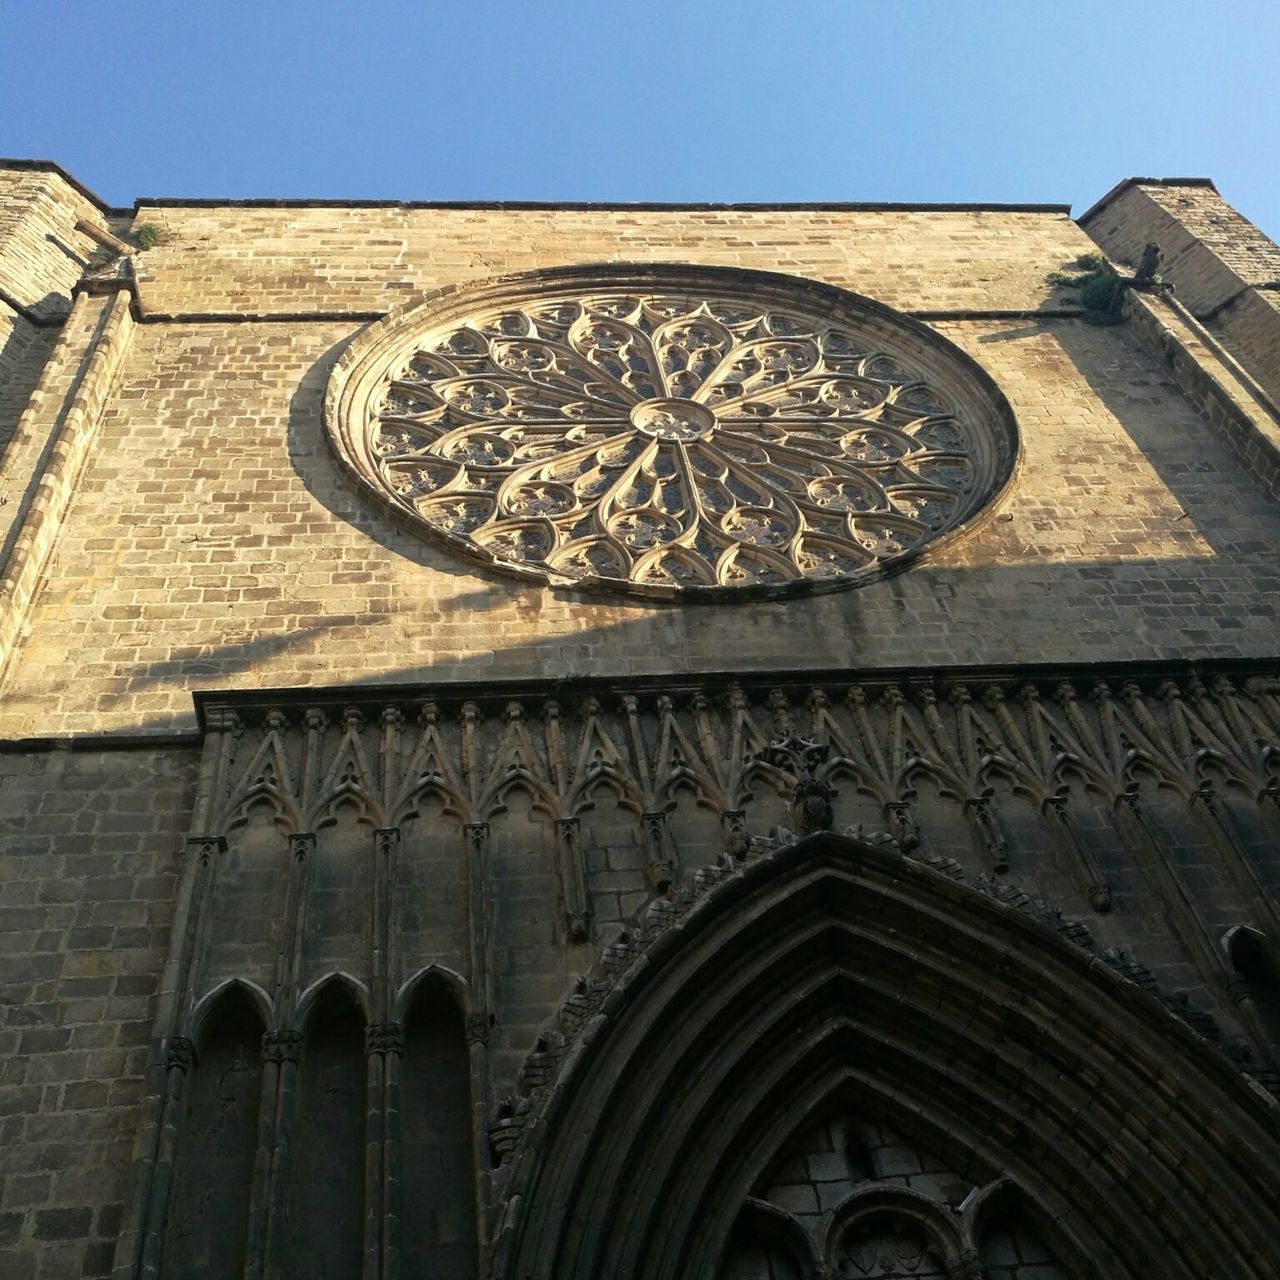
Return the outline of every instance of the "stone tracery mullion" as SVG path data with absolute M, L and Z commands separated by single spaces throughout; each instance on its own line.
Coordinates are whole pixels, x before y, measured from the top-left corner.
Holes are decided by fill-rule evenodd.
M 542 338 L 502 339 L 509 345 L 521 344 L 545 347 L 556 360 L 566 360 L 572 366 L 576 366 L 593 378 L 612 383 L 627 401 L 634 403 L 638 398 L 634 390 L 600 366 L 589 360 L 586 355 L 569 345 Z M 572 385 L 562 386 L 543 381 L 529 374 L 529 385 L 539 388 L 554 389 L 563 394 L 573 394 L 617 411 L 625 411 L 623 406 L 612 405 L 607 401 L 599 401 L 586 396 L 585 388 L 587 384 L 578 384 L 562 372 L 562 376 Z M 490 356 L 491 360 L 499 371 L 509 376 L 512 371 L 498 364 L 495 357 Z
M 684 482 L 684 488 L 691 506 L 692 519 L 686 531 L 695 535 L 703 526 L 714 540 L 723 540 L 725 535 L 706 508 L 701 494 L 696 471 L 692 465 L 686 445 L 682 441 L 676 443 L 673 453 Z M 699 442 L 703 452 L 711 452 L 705 442 Z
M 627 318 L 606 318 L 587 313 L 576 322 L 569 332 L 569 340 L 571 347 L 576 337 L 579 344 L 589 333 L 612 329 L 622 330 L 626 335 L 624 343 L 615 349 L 619 362 L 626 363 L 623 355 L 629 345 L 642 346 L 650 372 L 656 377 L 662 394 L 666 394 L 667 388 L 659 357 L 649 336 Z M 599 347 L 582 350 L 578 347 L 573 347 L 579 358 L 585 361 L 591 369 L 598 369 L 623 389 L 634 403 L 642 398 L 636 389 L 624 380 L 616 378 L 587 353 L 591 350 L 609 350 Z
M 687 358 L 684 372 L 697 381 L 697 388 L 684 393 L 693 397 L 715 372 L 728 354 L 732 352 L 735 342 L 732 330 L 709 314 L 705 304 L 692 313 L 673 318 L 660 325 L 654 332 L 653 345 L 657 349 L 665 385 L 669 394 L 675 390 L 674 379 L 667 370 L 665 356 L 668 351 L 677 347 L 684 352 Z M 719 347 L 722 351 L 721 359 L 701 376 L 690 365 L 697 352 L 714 349 L 706 346 L 690 348 L 674 341 L 667 345 L 667 340 L 680 330 L 682 326 L 689 331 L 699 326 L 712 332 L 719 340 Z
M 537 471 L 591 457 L 611 445 L 626 442 L 631 434 L 623 422 L 599 422 L 584 425 L 610 430 L 615 434 L 583 442 L 571 439 L 565 433 L 562 425 L 559 434 L 550 436 L 551 440 L 569 446 L 554 455 L 519 464 L 511 470 L 513 475 L 522 475 L 525 481 L 533 478 L 551 480 L 552 476 L 537 476 Z
M 617 500 L 619 495 L 636 482 L 638 477 L 643 476 L 646 467 L 659 453 L 660 445 L 655 441 L 641 451 L 619 476 L 612 485 L 601 494 L 596 507 L 595 520 L 602 533 L 608 533 L 608 524 L 613 515 L 639 510 L 652 504 L 652 496 L 638 507 L 620 505 Z
M 730 350 L 690 398 L 703 404 L 711 393 L 729 386 L 736 386 L 740 389 L 726 398 L 731 401 L 759 398 L 771 390 L 792 387 L 802 380 L 812 375 L 822 362 L 821 351 L 812 339 L 779 338 L 775 339 L 759 339 Z M 744 380 L 726 380 L 722 375 L 732 371 L 734 361 L 748 358 L 760 360 L 755 350 L 765 351 L 772 346 L 800 347 L 805 341 L 813 348 L 814 364 L 797 376 L 788 372 L 782 381 L 767 383 L 759 387 L 752 387 L 768 370 L 761 359 L 761 368 Z
M 745 389 L 741 397 L 735 396 L 734 400 L 741 398 L 756 403 L 769 404 L 799 390 L 822 389 L 831 383 L 870 383 L 871 380 L 824 369 L 820 367 L 798 376 L 750 390 Z M 886 394 L 866 409 L 856 414 L 839 415 L 833 411 L 828 417 L 833 418 L 842 416 L 848 418 L 861 417 L 865 414 L 870 421 L 870 415 L 878 411 L 895 388 L 886 386 Z M 802 420 L 813 420 L 816 416 L 809 406 L 800 406 L 791 411 Z M 789 416 L 786 407 L 779 409 L 776 417 Z M 726 413 L 724 417 L 734 416 Z

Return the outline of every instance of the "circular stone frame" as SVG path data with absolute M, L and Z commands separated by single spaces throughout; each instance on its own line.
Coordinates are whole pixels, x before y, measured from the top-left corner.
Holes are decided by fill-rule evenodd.
M 439 290 L 394 311 L 356 335 L 337 362 L 326 387 L 324 414 L 327 439 L 338 461 L 362 492 L 406 527 L 481 567 L 574 592 L 587 592 L 644 601 L 715 602 L 758 600 L 846 589 L 875 581 L 931 558 L 975 532 L 991 519 L 1013 482 L 1021 461 L 1021 442 L 1013 411 L 997 385 L 975 360 L 927 325 L 861 295 L 803 278 L 750 270 L 670 264 L 610 264 L 557 268 L 481 281 L 468 281 Z M 941 403 L 944 412 L 933 420 L 961 422 L 969 447 L 966 457 L 971 483 L 956 493 L 947 519 L 922 535 L 917 520 L 910 545 L 895 551 L 895 544 L 842 571 L 824 568 L 821 575 L 804 576 L 802 566 L 787 580 L 753 580 L 750 572 L 732 574 L 742 564 L 765 566 L 765 577 L 775 562 L 782 563 L 771 524 L 779 524 L 784 513 L 794 522 L 797 506 L 783 490 L 763 505 L 749 494 L 722 521 L 715 533 L 720 540 L 738 539 L 741 546 L 722 555 L 718 566 L 734 559 L 728 575 L 719 566 L 720 579 L 706 579 L 705 561 L 690 553 L 676 564 L 676 576 L 667 571 L 679 547 L 652 549 L 657 543 L 637 541 L 635 521 L 623 531 L 632 537 L 631 572 L 661 551 L 665 559 L 660 569 L 670 580 L 655 576 L 648 580 L 597 572 L 586 562 L 571 569 L 552 563 L 524 560 L 471 536 L 464 517 L 456 529 L 426 518 L 412 497 L 397 492 L 388 479 L 385 453 L 374 447 L 385 413 L 385 404 L 392 382 L 401 379 L 411 360 L 418 356 L 439 373 L 443 359 L 428 352 L 429 341 L 451 326 L 460 331 L 476 317 L 490 317 L 559 305 L 576 306 L 582 300 L 618 299 L 713 299 L 716 306 L 739 306 L 747 312 L 793 318 L 799 316 L 823 332 L 866 339 L 867 349 L 897 365 L 899 373 L 884 405 L 884 413 L 893 408 L 892 398 L 905 391 L 919 392 Z M 683 397 L 656 383 L 635 390 L 629 402 L 616 405 L 619 430 L 628 431 L 649 449 L 680 453 L 687 473 L 694 474 L 685 450 L 692 446 L 716 445 L 733 434 L 718 425 L 716 412 L 690 395 Z M 538 486 L 543 509 L 527 517 L 511 514 L 511 484 L 492 483 L 508 503 L 505 525 L 524 525 L 533 530 L 554 528 L 552 520 L 576 491 L 553 476 L 533 479 L 527 464 L 518 468 L 527 486 Z M 883 527 L 891 539 L 913 523 L 892 506 L 886 509 L 849 507 L 838 506 L 850 529 L 861 520 Z M 735 336 L 736 345 L 725 356 L 750 348 L 758 354 L 766 340 L 778 346 L 807 342 L 819 352 L 818 363 L 806 376 L 811 384 L 826 372 L 823 350 L 813 337 L 791 338 Z M 464 407 L 463 417 L 473 423 L 466 432 L 492 442 L 500 451 L 508 447 L 483 420 L 484 412 L 501 413 L 507 407 L 488 405 Z M 875 418 L 857 411 L 853 417 L 839 417 L 838 425 L 902 437 L 897 427 L 880 427 Z M 808 483 L 806 494 L 828 502 L 839 478 L 826 477 L 825 492 L 820 472 L 797 476 L 798 483 Z M 458 476 L 472 474 L 463 461 L 432 459 L 416 453 L 399 460 L 405 467 L 458 466 Z M 689 541 L 687 533 L 672 533 L 658 524 L 662 514 L 650 508 L 639 512 L 651 522 L 644 536 Z M 462 510 L 472 491 L 455 478 L 437 492 L 457 499 L 453 505 Z M 816 545 L 833 540 L 811 532 L 785 533 L 776 536 L 791 536 L 792 566 L 804 564 L 794 553 L 803 537 Z M 509 455 L 496 456 L 491 453 L 475 464 L 480 472 L 492 473 L 512 461 Z M 899 491 L 928 502 L 927 485 L 899 484 Z M 454 440 L 461 429 L 456 414 L 451 425 L 431 428 L 436 437 L 447 436 Z M 858 372 L 831 375 L 834 381 L 865 382 L 875 375 Z M 582 425 L 566 414 L 562 431 L 582 430 Z M 508 342 L 501 330 L 490 328 L 488 342 Z M 614 508 L 609 535 L 617 534 L 620 508 Z M 750 483 L 750 467 L 744 464 L 739 490 Z M 522 422 L 512 418 L 506 430 L 518 433 Z M 502 379 L 500 369 L 496 375 L 468 374 L 473 382 L 490 376 Z M 581 509 L 578 516 L 600 519 L 600 513 Z M 453 408 L 435 395 L 447 415 Z M 412 432 L 415 421 L 411 415 L 403 420 Z M 508 538 L 505 550 L 521 549 Z M 701 580 L 693 572 L 700 565 L 704 567 Z M 650 484 L 660 482 L 663 476 L 649 476 Z M 767 450 L 771 441 L 762 437 L 762 449 Z M 651 354 L 661 357 L 655 340 Z M 665 384 L 670 382 L 665 373 L 657 375 Z M 742 581 L 724 581 L 725 576 L 735 576 Z M 921 410 L 920 422 L 931 416 Z M 458 385 L 462 377 L 446 379 Z M 739 385 L 737 395 L 747 395 Z M 685 561 L 694 567 L 685 572 Z M 840 481 L 847 487 L 857 482 Z

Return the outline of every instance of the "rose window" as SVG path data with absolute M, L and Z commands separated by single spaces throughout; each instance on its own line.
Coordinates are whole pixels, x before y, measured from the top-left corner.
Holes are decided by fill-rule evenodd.
M 1012 418 L 1001 396 L 969 359 L 926 327 L 857 296 L 778 276 L 704 269 L 649 268 L 561 272 L 506 282 L 394 316 L 364 334 L 341 361 L 330 388 L 328 426 L 339 455 L 392 511 L 433 539 L 502 570 L 574 587 L 698 598 L 847 585 L 901 566 L 972 519 L 1010 479 L 1017 448 Z

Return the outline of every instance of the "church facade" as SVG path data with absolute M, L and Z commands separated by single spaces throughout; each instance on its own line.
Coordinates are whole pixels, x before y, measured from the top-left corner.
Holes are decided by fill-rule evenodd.
M 156 199 L 112 209 L 49 162 L 1 161 L 0 192 L 0 1272 L 25 1277 L 756 1280 L 913 1276 L 917 1280 L 1270 1280 L 1280 1267 L 1280 251 L 1202 179 L 1127 179 L 1077 220 L 1062 206 L 430 204 Z

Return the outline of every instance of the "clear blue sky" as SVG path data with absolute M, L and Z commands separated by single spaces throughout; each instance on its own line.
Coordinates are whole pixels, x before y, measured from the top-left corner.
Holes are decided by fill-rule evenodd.
M 0 154 L 54 159 L 112 203 L 149 195 L 657 200 L 850 200 L 1071 202 L 1077 214 L 1125 176 L 1210 176 L 1229 200 L 1275 237 L 1280 233 L 1280 0 L 632 0 L 417 0 L 209 0 L 205 3 L 0 0 Z

